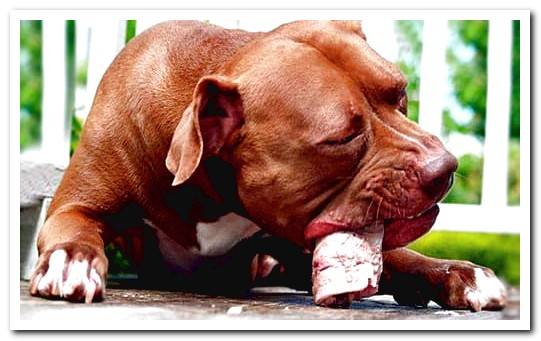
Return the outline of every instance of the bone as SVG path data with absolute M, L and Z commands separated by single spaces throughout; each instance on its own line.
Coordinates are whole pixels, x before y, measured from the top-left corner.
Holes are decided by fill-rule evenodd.
M 328 235 L 316 241 L 316 245 L 313 255 L 312 277 L 314 300 L 317 305 L 332 307 L 348 307 L 354 299 L 371 296 L 377 292 L 379 279 L 382 269 L 382 256 L 381 245 L 383 237 L 383 224 L 374 224 L 360 232 L 336 232 Z

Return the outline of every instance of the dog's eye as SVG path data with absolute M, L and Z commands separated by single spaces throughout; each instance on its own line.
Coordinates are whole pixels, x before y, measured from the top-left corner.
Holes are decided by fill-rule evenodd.
M 347 144 L 351 142 L 363 134 L 364 128 L 362 114 L 360 113 L 356 113 L 351 117 L 347 128 L 343 128 L 343 132 L 339 133 L 333 134 L 334 136 L 328 138 L 320 143 L 327 145 L 343 145 Z
M 361 131 L 356 131 L 342 138 L 336 139 L 332 139 L 324 141 L 324 144 L 329 145 L 343 145 L 348 143 L 355 139 L 357 137 L 361 135 Z

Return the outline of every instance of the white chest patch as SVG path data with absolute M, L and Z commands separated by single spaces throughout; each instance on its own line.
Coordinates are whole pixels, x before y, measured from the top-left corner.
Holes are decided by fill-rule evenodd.
M 180 245 L 161 231 L 158 227 L 152 224 L 152 222 L 145 220 L 146 223 L 155 228 L 157 235 L 160 250 L 166 262 L 171 266 L 180 270 L 191 271 L 195 265 L 205 257 L 222 255 L 226 253 L 241 240 L 250 236 L 259 231 L 257 225 L 243 217 L 231 213 L 222 217 L 217 221 L 213 223 L 199 223 L 196 228 L 197 230 L 197 240 L 199 244 L 199 249 L 195 246 L 188 249 Z

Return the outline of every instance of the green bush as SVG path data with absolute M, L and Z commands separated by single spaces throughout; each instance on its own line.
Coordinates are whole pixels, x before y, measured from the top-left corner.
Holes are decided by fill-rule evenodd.
M 466 154 L 458 159 L 458 168 L 455 174 L 455 179 L 453 187 L 443 202 L 449 203 L 472 204 L 479 204 L 481 200 L 481 189 L 482 185 L 481 181 L 482 177 L 483 158 L 480 157 L 473 154 Z
M 42 26 L 41 21 L 29 20 L 24 20 L 20 22 L 20 122 L 20 148 L 23 150 L 39 143 L 41 132 L 40 128 L 41 118 L 42 83 L 41 42 L 41 34 Z
M 520 285 L 520 236 L 518 235 L 481 233 L 434 231 L 416 241 L 410 246 L 412 249 L 429 256 L 439 258 L 468 260 L 474 263 L 488 267 L 495 271 L 496 274 L 510 284 L 516 286 Z
M 472 154 L 465 154 L 459 158 L 459 165 L 455 175 L 455 181 L 452 189 L 443 202 L 449 203 L 470 204 L 479 204 L 481 201 L 483 158 Z M 511 139 L 509 144 L 508 165 L 508 205 L 520 205 L 520 142 L 516 139 Z
M 508 176 L 508 205 L 520 205 L 520 141 L 516 139 L 511 139 L 509 147 L 509 153 Z

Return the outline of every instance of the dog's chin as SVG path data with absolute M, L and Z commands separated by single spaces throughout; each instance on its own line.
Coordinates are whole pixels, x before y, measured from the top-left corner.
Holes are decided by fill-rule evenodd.
M 439 205 L 433 205 L 432 207 L 413 216 L 405 218 L 388 219 L 384 220 L 384 237 L 382 246 L 384 250 L 392 249 L 404 246 L 412 242 L 428 232 L 432 227 L 439 213 Z
M 384 226 L 384 236 L 382 246 L 383 250 L 388 250 L 404 246 L 419 238 L 431 229 L 439 213 L 439 206 L 435 204 L 424 210 L 405 218 L 400 217 L 384 219 L 382 222 Z M 316 221 L 311 222 L 307 227 L 304 235 L 306 240 L 314 240 L 339 231 L 346 231 L 361 232 L 378 222 L 372 222 L 362 226 L 348 225 L 331 221 Z

